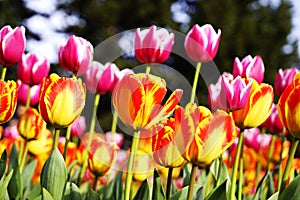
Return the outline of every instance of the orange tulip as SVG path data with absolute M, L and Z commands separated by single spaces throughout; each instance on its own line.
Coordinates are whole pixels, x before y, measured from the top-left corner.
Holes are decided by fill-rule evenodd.
M 0 80 L 0 124 L 2 124 L 9 121 L 12 118 L 16 108 L 17 102 L 17 92 L 18 84 L 14 81 L 8 81 L 6 82 L 2 80 Z
M 273 99 L 274 97 L 274 92 L 272 86 L 269 85 L 264 83 L 258 84 L 258 82 L 253 79 L 252 80 L 252 85 L 248 101 L 245 107 L 240 110 L 239 110 L 232 112 L 232 114 L 236 124 L 241 128 L 245 128 L 256 127 L 262 124 L 269 116 L 272 110 Z
M 283 125 L 294 137 L 299 138 L 300 138 L 300 73 L 299 73 L 297 74 L 296 74 L 292 82 L 284 91 L 280 97 L 279 101 L 278 102 L 278 114 Z
M 51 74 L 49 78 L 44 78 L 42 84 L 41 88 L 39 109 L 42 116 L 45 121 L 51 124 L 55 127 L 61 128 L 62 127 L 66 127 L 73 123 L 80 115 L 84 107 L 85 103 L 86 92 L 86 88 L 84 83 L 82 83 L 80 79 L 60 77 L 56 74 Z
M 152 148 L 154 161 L 158 164 L 169 168 L 173 168 L 180 167 L 185 161 L 180 152 L 176 144 L 175 139 L 177 133 L 175 129 L 175 118 L 171 118 L 159 124 L 154 126 L 154 130 L 155 134 L 152 137 Z
M 234 122 L 231 116 L 224 111 L 219 110 L 213 114 L 205 107 L 201 106 L 197 107 L 195 103 L 190 103 L 184 108 L 178 107 L 175 111 L 175 121 L 180 122 L 174 126 L 179 126 L 179 136 L 176 140 L 178 146 L 181 152 L 184 152 L 183 157 L 194 165 L 204 167 L 208 165 L 216 158 L 226 150 L 233 142 L 237 134 L 237 130 L 235 126 Z
M 131 74 L 125 75 L 121 81 L 117 84 L 113 92 L 113 104 L 119 116 L 123 123 L 131 127 L 136 130 L 149 129 L 153 125 L 166 118 L 174 111 L 175 107 L 178 103 L 182 95 L 182 90 L 175 90 L 163 106 L 161 104 L 167 91 L 165 80 L 153 75 L 146 75 L 142 73 L 138 74 Z
M 22 116 L 20 118 L 17 127 L 20 134 L 24 139 L 28 141 L 31 140 L 35 140 L 40 138 L 41 134 L 45 131 L 46 127 L 46 123 L 43 120 L 41 116 L 36 109 L 32 108 L 28 108 Z

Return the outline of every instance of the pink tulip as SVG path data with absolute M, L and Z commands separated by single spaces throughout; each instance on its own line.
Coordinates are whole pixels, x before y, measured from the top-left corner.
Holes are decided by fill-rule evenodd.
M 156 26 L 152 25 L 149 29 L 147 29 L 140 31 L 140 28 L 137 29 L 135 33 L 134 40 L 134 44 L 135 56 L 140 62 L 145 63 L 161 63 L 165 62 L 168 58 L 172 50 L 172 48 L 174 41 L 174 35 L 173 33 L 169 33 L 166 29 L 162 28 L 157 30 Z
M 252 128 L 250 129 L 245 129 L 244 132 L 245 133 L 244 138 L 244 144 L 249 147 L 252 148 L 257 151 L 261 148 L 267 147 L 270 145 L 272 136 L 269 134 L 261 134 L 259 129 L 257 128 Z
M 3 138 L 7 138 L 16 139 L 20 136 L 17 128 L 18 121 L 16 120 L 11 120 L 9 124 L 9 126 L 7 126 L 4 130 L 3 134 Z
M 263 127 L 267 129 L 272 133 L 281 134 L 283 130 L 283 126 L 280 120 L 278 113 L 277 106 L 274 104 L 273 103 L 272 110 L 272 111 L 270 115 L 266 121 L 260 126 Z
M 274 84 L 275 94 L 276 92 L 277 96 L 281 96 L 282 93 L 287 86 L 291 83 L 294 78 L 295 74 L 298 74 L 296 73 L 300 72 L 297 68 L 293 67 L 292 68 L 284 69 L 286 70 L 279 69 L 278 74 L 277 72 L 276 78 Z
M 0 31 L 0 65 L 9 66 L 10 66 L 20 61 L 23 53 L 25 49 L 25 44 L 26 40 L 25 35 L 25 29 L 23 26 L 13 29 L 8 25 L 3 27 Z
M 71 35 L 68 39 L 66 43 L 60 47 L 58 56 L 59 62 L 63 69 L 68 70 L 74 72 L 77 76 L 84 75 L 86 72 L 90 64 L 93 59 L 93 48 L 91 44 L 86 40 L 80 37 L 75 36 Z
M 26 105 L 27 98 L 28 94 L 28 89 L 29 91 L 30 86 L 25 83 L 21 82 L 23 81 L 18 80 L 18 86 L 19 84 L 18 91 L 18 103 L 23 104 L 21 105 Z M 35 85 L 31 87 L 30 92 L 30 106 L 34 106 L 38 104 L 39 102 L 39 98 L 40 94 L 41 84 L 37 85 Z
M 71 126 L 71 130 L 70 135 L 73 137 L 79 137 L 85 132 L 86 126 L 86 120 L 84 116 L 80 116 Z
M 249 56 L 244 57 L 242 61 L 240 61 L 238 57 L 235 58 L 233 66 L 233 76 L 235 77 L 239 75 L 240 76 L 243 78 L 251 78 L 255 79 L 258 83 L 262 83 L 264 78 L 264 72 L 265 70 L 263 61 L 261 57 L 259 56 L 255 56 L 253 59 L 251 55 L 247 55 Z
M 226 98 L 226 103 L 227 111 L 232 111 L 241 109 L 245 106 L 248 101 L 251 88 L 252 84 L 252 81 L 250 81 L 243 79 L 239 76 L 233 79 L 229 79 L 226 75 L 222 75 L 222 79 L 221 86 L 222 84 L 221 90 L 223 90 L 224 92 L 221 91 L 221 94 L 225 94 L 225 97 L 219 97 L 222 98 Z
M 18 77 L 22 82 L 27 84 L 31 86 L 40 84 L 41 83 L 43 78 L 48 76 L 48 74 L 50 70 L 50 65 L 49 61 L 45 58 L 38 55 L 39 54 L 32 53 L 25 54 L 23 54 L 21 61 L 20 63 L 19 61 L 17 73 Z
M 210 24 L 206 24 L 200 27 L 197 23 L 192 28 L 188 33 L 185 39 L 185 43 L 184 44 L 185 50 L 190 59 L 196 62 L 208 62 L 214 59 L 218 50 L 221 36 L 221 31 L 219 28 L 217 34 L 214 29 Z
M 105 132 L 105 137 L 107 142 L 111 142 L 116 143 L 117 146 L 120 147 L 122 146 L 124 139 L 123 134 L 118 133 L 114 133 L 108 132 L 106 134 Z
M 120 72 L 118 68 L 115 64 L 107 62 L 104 66 L 100 63 L 96 61 L 93 61 L 90 66 L 85 76 L 86 85 L 88 89 L 91 93 L 104 94 L 108 92 L 108 91 L 112 91 L 115 85 L 118 80 L 118 75 L 116 74 Z

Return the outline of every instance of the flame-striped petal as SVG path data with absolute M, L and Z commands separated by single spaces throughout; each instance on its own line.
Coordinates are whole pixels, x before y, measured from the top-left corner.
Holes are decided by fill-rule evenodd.
M 7 82 L 0 80 L 0 124 L 4 123 L 10 120 L 13 116 L 16 108 L 17 102 L 17 94 L 18 84 L 14 81 L 7 81 Z

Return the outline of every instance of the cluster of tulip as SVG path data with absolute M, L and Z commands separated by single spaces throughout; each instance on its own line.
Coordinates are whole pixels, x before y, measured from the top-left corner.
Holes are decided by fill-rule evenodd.
M 5 26 L 0 31 L 0 64 L 3 68 L 0 83 L 0 119 L 1 129 L 0 152 L 1 156 L 0 169 L 0 199 L 133 199 L 206 199 L 277 198 L 284 199 L 299 194 L 293 190 L 300 182 L 297 176 L 300 161 L 294 157 L 300 137 L 300 72 L 295 68 L 279 70 L 274 86 L 275 93 L 280 98 L 275 106 L 273 86 L 263 83 L 265 69 L 262 58 L 258 56 L 247 56 L 243 59 L 235 58 L 232 73 L 225 72 L 220 77 L 217 83 L 209 85 L 209 107 L 195 104 L 197 83 L 202 63 L 211 62 L 217 54 L 221 37 L 221 30 L 216 31 L 209 24 L 202 26 L 194 25 L 185 37 L 184 48 L 189 58 L 197 64 L 190 100 L 186 105 L 180 105 L 182 95 L 185 91 L 176 88 L 166 101 L 167 83 L 161 77 L 151 74 L 150 64 L 164 62 L 169 58 L 176 36 L 163 28 L 157 29 L 156 25 L 144 30 L 137 29 L 134 38 L 135 57 L 142 63 L 149 65 L 144 73 L 135 73 L 129 69 L 120 70 L 114 63 L 103 64 L 93 60 L 93 47 L 87 40 L 73 35 L 60 47 L 58 55 L 59 63 L 62 68 L 73 73 L 72 77 L 62 77 L 54 73 L 49 75 L 50 65 L 46 59 L 34 53 L 25 53 L 25 28 Z M 112 128 L 108 133 L 95 133 L 95 126 L 100 96 L 109 92 L 111 96 L 114 110 Z M 90 93 L 95 95 L 93 110 L 89 131 L 86 131 L 86 119 L 81 115 L 85 105 L 86 87 Z M 125 151 L 121 150 L 124 135 L 116 132 L 118 118 L 133 131 L 131 147 Z M 5 81 L 6 68 L 17 64 L 17 82 L 10 80 Z

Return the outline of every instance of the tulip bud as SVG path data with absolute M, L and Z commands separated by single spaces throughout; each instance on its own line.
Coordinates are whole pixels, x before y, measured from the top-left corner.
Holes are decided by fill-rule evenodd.
M 284 90 L 288 85 L 290 85 L 293 80 L 295 75 L 299 72 L 300 72 L 297 68 L 293 67 L 292 68 L 286 69 L 285 70 L 279 69 L 278 74 L 277 72 L 276 78 L 274 84 L 275 94 L 276 92 L 277 96 L 280 96 Z
M 84 116 L 80 116 L 71 126 L 71 130 L 70 135 L 73 137 L 79 137 L 83 134 L 84 134 L 86 127 L 86 120 Z
M 18 103 L 19 103 L 23 105 L 27 105 L 26 104 L 28 93 L 29 87 L 30 89 L 30 106 L 34 106 L 38 104 L 39 102 L 39 98 L 40 94 L 41 84 L 37 85 L 35 85 L 30 88 L 30 86 L 25 83 L 24 83 L 19 80 L 18 81 L 19 86 L 18 89 Z

